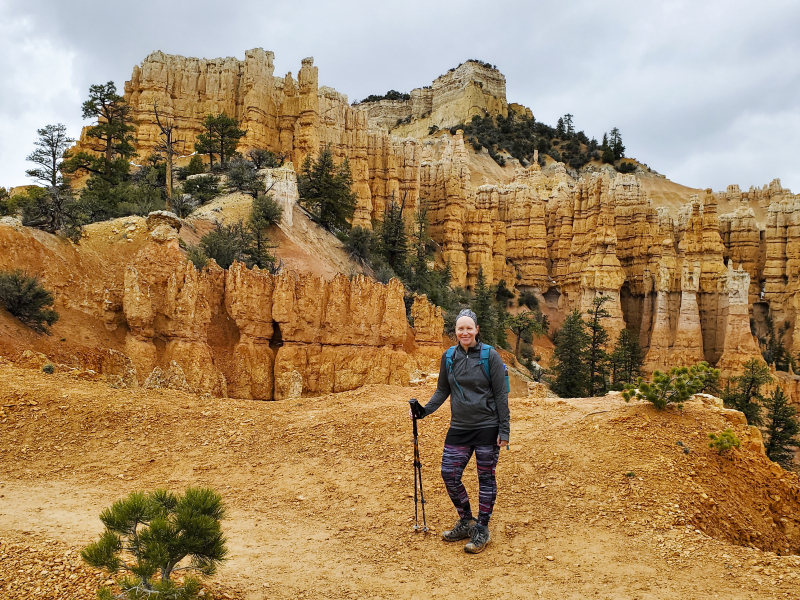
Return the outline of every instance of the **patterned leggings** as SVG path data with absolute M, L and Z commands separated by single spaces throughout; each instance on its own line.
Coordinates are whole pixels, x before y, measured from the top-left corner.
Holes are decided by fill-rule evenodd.
M 462 446 L 445 444 L 441 464 L 441 474 L 448 493 L 458 513 L 460 518 L 472 518 L 472 513 L 467 492 L 461 480 L 463 472 L 474 452 L 476 459 L 479 484 L 479 506 L 478 523 L 484 526 L 488 525 L 496 498 L 497 492 L 495 473 L 496 467 L 499 457 L 500 448 L 496 445 Z

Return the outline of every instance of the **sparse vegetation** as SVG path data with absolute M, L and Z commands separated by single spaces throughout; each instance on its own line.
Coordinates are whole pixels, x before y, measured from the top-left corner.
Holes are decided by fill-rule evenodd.
M 185 182 L 182 187 L 183 193 L 189 195 L 197 206 L 207 203 L 219 194 L 219 177 L 210 174 L 193 177 Z
M 201 589 L 201 580 L 193 574 L 203 577 L 214 575 L 219 564 L 228 558 L 227 541 L 222 531 L 221 522 L 226 516 L 226 509 L 220 495 L 212 489 L 191 487 L 182 495 L 163 490 L 156 490 L 150 493 L 134 492 L 102 512 L 100 518 L 106 528 L 99 539 L 81 550 L 81 558 L 91 566 L 104 569 L 112 576 L 116 576 L 116 585 L 123 591 L 121 596 L 132 599 L 155 598 L 185 599 L 197 597 Z M 98 589 L 98 599 L 109 600 L 114 597 L 108 586 Z M 185 573 L 182 581 L 172 577 L 178 571 Z M 130 571 L 131 575 L 117 576 L 120 569 Z
M 670 404 L 675 404 L 681 407 L 685 401 L 702 389 L 707 378 L 715 372 L 718 377 L 718 370 L 711 368 L 705 361 L 689 367 L 673 367 L 667 374 L 657 370 L 653 372 L 653 382 L 646 382 L 640 376 L 635 384 L 626 384 L 623 396 L 626 401 L 633 399 L 648 401 L 660 410 L 665 408 Z
M 568 315 L 562 326 L 556 333 L 554 337 L 555 348 L 553 354 L 554 363 L 551 369 L 555 376 L 551 384 L 552 390 L 561 397 L 583 397 L 589 385 L 589 373 L 585 355 L 591 339 L 588 333 L 580 311 L 577 309 Z
M 740 441 L 731 428 L 727 428 L 718 434 L 711 433 L 707 434 L 710 440 L 709 447 L 715 449 L 720 455 L 731 450 L 733 448 L 739 448 L 741 444 Z
M 242 158 L 236 158 L 230 161 L 227 173 L 227 178 L 226 187 L 228 192 L 240 192 L 245 193 L 255 198 L 266 191 L 266 185 L 262 178 L 258 176 L 257 169 L 255 165 L 251 162 Z
M 350 230 L 349 220 L 353 217 L 356 203 L 356 194 L 351 190 L 352 178 L 348 161 L 346 157 L 339 166 L 335 166 L 331 147 L 326 145 L 315 161 L 309 154 L 305 159 L 298 178 L 298 189 L 301 202 L 321 225 L 333 233 Z
M 207 115 L 203 122 L 205 131 L 198 136 L 195 150 L 201 154 L 208 154 L 211 168 L 214 169 L 214 155 L 218 157 L 220 166 L 224 168 L 230 158 L 234 155 L 240 139 L 246 134 L 246 130 L 239 129 L 237 120 L 227 116 L 225 112 L 217 115 Z
M 11 271 L 0 271 L 0 301 L 12 315 L 35 331 L 49 334 L 49 327 L 58 321 L 60 315 L 51 308 L 54 302 L 53 294 L 42 286 L 38 278 L 28 275 L 23 271 L 18 269 Z
M 644 355 L 635 333 L 627 328 L 620 332 L 614 348 L 609 358 L 613 384 L 612 388 L 618 390 L 623 389 L 624 385 L 636 381 L 640 375 L 644 359 Z
M 47 361 L 42 367 L 42 371 L 46 374 L 53 374 L 55 371 L 55 367 L 52 362 Z
M 772 395 L 764 400 L 764 407 L 767 411 L 764 430 L 765 438 L 765 452 L 771 460 L 780 464 L 786 468 L 790 468 L 793 458 L 792 448 L 800 448 L 800 421 L 798 421 L 796 409 L 788 403 L 788 399 L 780 387 L 776 387 Z
M 726 407 L 738 410 L 744 414 L 749 425 L 762 426 L 763 420 L 761 413 L 761 408 L 765 400 L 761 392 L 763 387 L 773 380 L 768 366 L 762 360 L 752 359 L 744 365 L 742 374 L 731 378 L 722 393 L 722 398 Z
M 386 94 L 380 95 L 376 95 L 372 94 L 363 99 L 360 103 L 377 102 L 383 100 L 402 101 L 406 101 L 410 100 L 410 94 L 399 92 L 395 90 L 389 90 Z M 354 102 L 354 104 L 359 104 L 359 102 Z

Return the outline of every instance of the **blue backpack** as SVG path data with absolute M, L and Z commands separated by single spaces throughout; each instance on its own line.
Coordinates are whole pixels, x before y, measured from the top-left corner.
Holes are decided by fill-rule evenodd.
M 490 351 L 494 348 L 491 346 L 486 344 L 482 344 L 480 358 L 483 371 L 491 386 L 492 384 L 489 365 L 489 359 Z M 451 346 L 446 352 L 445 356 L 446 360 L 446 366 L 449 374 L 452 374 L 453 357 L 457 346 Z M 507 366 L 503 363 L 505 374 L 506 391 L 510 393 L 510 384 Z M 454 380 L 463 397 L 464 395 L 457 381 L 454 376 Z

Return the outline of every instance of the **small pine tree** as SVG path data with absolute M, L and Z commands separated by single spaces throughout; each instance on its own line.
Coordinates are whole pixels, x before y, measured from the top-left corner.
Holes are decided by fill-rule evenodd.
M 219 158 L 219 164 L 224 167 L 235 152 L 240 139 L 246 134 L 246 130 L 239 129 L 237 120 L 227 116 L 225 111 L 218 115 L 207 115 L 203 122 L 204 132 L 198 135 L 195 150 L 201 154 L 208 154 L 212 171 L 215 153 Z
M 742 374 L 730 379 L 722 395 L 725 406 L 738 410 L 744 414 L 749 425 L 760 426 L 763 421 L 761 413 L 761 408 L 765 401 L 761 391 L 762 387 L 772 381 L 772 377 L 769 368 L 762 360 L 752 359 L 744 365 Z
M 477 282 L 475 289 L 475 299 L 472 305 L 472 309 L 475 313 L 478 319 L 478 324 L 480 328 L 480 336 L 482 341 L 490 345 L 496 345 L 497 341 L 496 336 L 497 330 L 497 326 L 494 309 L 492 305 L 492 292 L 491 287 L 487 285 L 482 267 L 479 267 Z
M 520 348 L 520 343 L 526 335 L 529 339 L 531 334 L 544 335 L 544 331 L 542 327 L 540 316 L 534 312 L 530 311 L 526 311 L 510 317 L 506 320 L 506 325 L 516 337 L 515 354 L 519 356 Z
M 680 408 L 685 401 L 702 389 L 708 376 L 719 376 L 719 371 L 709 367 L 708 363 L 702 362 L 690 367 L 673 367 L 667 374 L 657 370 L 653 372 L 653 383 L 646 382 L 640 377 L 635 384 L 626 384 L 623 396 L 626 401 L 633 399 L 645 400 L 651 403 L 659 410 L 666 408 L 670 404 L 677 404 Z
M 586 354 L 591 339 L 586 330 L 586 326 L 581 316 L 580 311 L 576 309 L 568 316 L 559 330 L 554 337 L 555 348 L 553 354 L 554 364 L 551 370 L 556 374 L 551 387 L 555 393 L 562 397 L 581 397 L 585 395 L 589 384 L 589 373 L 586 358 Z
M 709 447 L 715 449 L 721 455 L 734 447 L 739 448 L 740 446 L 740 441 L 731 428 L 726 428 L 725 430 L 717 435 L 713 433 L 709 433 L 708 436 L 711 441 L 709 443 Z
M 129 598 L 191 598 L 198 594 L 201 587 L 200 580 L 192 576 L 185 576 L 183 582 L 172 579 L 174 571 L 192 571 L 202 576 L 214 575 L 219 564 L 227 559 L 226 539 L 219 524 L 227 514 L 221 496 L 211 489 L 189 487 L 182 496 L 163 490 L 157 490 L 149 493 L 133 492 L 127 498 L 118 501 L 99 515 L 106 529 L 97 541 L 81 550 L 82 559 L 92 567 L 105 569 L 113 576 L 119 569 L 127 569 L 133 574 L 117 579 L 116 583 Z M 110 600 L 113 596 L 108 588 L 103 587 L 98 592 L 98 598 Z M 180 564 L 188 558 L 188 563 Z
M 49 327 L 59 320 L 59 314 L 50 308 L 54 302 L 54 295 L 49 291 L 42 287 L 37 277 L 28 276 L 24 271 L 18 269 L 13 271 L 0 271 L 0 301 L 11 314 L 37 332 L 50 334 Z
M 610 356 L 610 361 L 613 381 L 617 389 L 622 389 L 622 384 L 631 383 L 637 380 L 641 373 L 641 369 L 644 359 L 644 354 L 640 346 L 635 332 L 625 329 L 620 332 L 614 348 Z
M 337 167 L 334 163 L 332 151 L 329 144 L 320 153 L 316 161 L 310 155 L 306 157 L 298 177 L 298 189 L 301 203 L 312 213 L 322 226 L 332 232 L 347 231 L 350 227 L 349 220 L 353 217 L 357 198 L 355 193 L 351 191 L 352 177 L 347 158 Z
M 380 245 L 381 254 L 388 265 L 395 273 L 401 274 L 405 273 L 409 250 L 405 221 L 403 215 L 405 200 L 405 195 L 402 203 L 397 202 L 393 195 L 386 207 L 384 217 L 377 229 L 377 233 Z
M 587 351 L 587 358 L 589 373 L 589 396 L 597 396 L 606 392 L 606 378 L 608 371 L 609 358 L 605 348 L 609 341 L 609 335 L 603 326 L 601 320 L 610 316 L 609 312 L 604 308 L 604 304 L 610 300 L 610 296 L 603 295 L 593 298 L 588 321 L 586 325 L 589 331 L 590 341 Z
M 788 403 L 788 399 L 780 387 L 776 387 L 771 397 L 765 399 L 764 406 L 767 412 L 764 432 L 766 437 L 765 450 L 768 458 L 786 467 L 791 465 L 793 458 L 791 448 L 800 448 L 800 438 L 797 437 L 800 432 L 800 421 L 798 421 L 796 409 Z
M 266 185 L 263 179 L 258 175 L 257 170 L 252 162 L 239 158 L 230 161 L 228 170 L 226 187 L 228 192 L 241 192 L 249 195 L 255 198 L 266 191 Z
M 250 257 L 255 265 L 262 269 L 266 269 L 272 272 L 276 272 L 276 258 L 270 251 L 276 247 L 271 241 L 266 231 L 268 227 L 279 224 L 283 214 L 283 209 L 274 199 L 272 195 L 259 194 L 253 203 L 247 223 L 247 228 L 249 232 L 251 241 Z

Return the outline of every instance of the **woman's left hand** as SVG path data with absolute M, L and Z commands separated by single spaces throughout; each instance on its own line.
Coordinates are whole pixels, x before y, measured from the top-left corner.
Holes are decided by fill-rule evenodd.
M 508 448 L 508 440 L 501 440 L 501 439 L 498 435 L 497 441 L 497 445 L 500 447 L 505 446 Z

